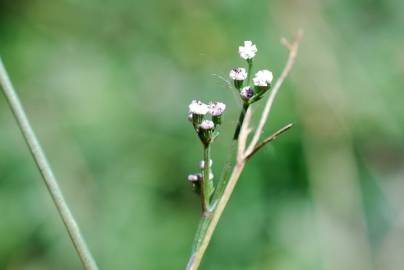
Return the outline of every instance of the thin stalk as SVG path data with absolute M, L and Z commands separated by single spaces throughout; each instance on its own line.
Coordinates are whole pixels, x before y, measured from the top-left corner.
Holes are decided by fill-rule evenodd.
M 212 181 L 209 179 L 210 173 L 210 145 L 206 145 L 205 147 L 204 145 L 204 166 L 203 170 L 202 187 L 201 192 L 202 190 L 201 196 L 203 199 L 203 205 L 202 207 L 203 215 L 206 215 L 210 210 L 210 201 L 211 189 L 210 182 L 208 181 Z
M 233 168 L 235 164 L 235 160 L 234 155 L 236 152 L 237 147 L 237 143 L 236 141 L 232 141 L 230 146 L 229 149 L 229 156 L 222 170 L 221 176 L 220 177 L 217 183 L 214 194 L 213 195 L 212 201 L 212 205 L 215 205 L 218 201 L 218 200 L 222 195 L 224 191 L 230 175 Z
M 249 107 L 249 103 L 245 102 L 244 101 L 243 105 L 236 128 L 233 138 L 234 141 L 237 141 L 239 136 L 242 124 L 243 124 L 246 113 Z
M 240 130 L 244 120 L 245 116 L 246 113 L 250 103 L 244 102 L 243 105 L 235 131 L 233 138 L 234 141 L 237 141 L 239 136 Z M 251 81 L 251 77 L 253 65 L 253 59 L 248 59 L 247 62 L 248 65 L 247 72 L 246 86 L 249 86 Z
M 248 65 L 247 76 L 247 87 L 250 84 L 252 71 L 253 63 L 253 59 L 248 59 L 247 61 Z
M 89 270 L 97 270 L 98 268 L 89 249 L 71 212 L 65 200 L 61 190 L 49 164 L 37 138 L 26 115 L 22 105 L 3 64 L 0 57 L 0 84 L 4 94 L 13 113 L 30 151 L 41 174 L 47 188 L 64 224 L 83 265 L 84 269 Z

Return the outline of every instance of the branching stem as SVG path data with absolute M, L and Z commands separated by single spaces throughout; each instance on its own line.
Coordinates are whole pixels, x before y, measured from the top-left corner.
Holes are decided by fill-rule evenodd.
M 279 136 L 294 126 L 292 125 L 294 124 L 290 123 L 277 131 L 265 139 L 254 148 L 252 152 L 247 154 L 245 157 L 246 160 L 248 160 L 259 150 L 265 146 L 265 145 L 274 140 Z
M 237 129 L 240 124 L 240 131 L 235 133 L 235 138 L 238 138 L 238 142 L 237 158 L 231 174 L 228 181 L 222 181 L 227 184 L 224 189 L 219 189 L 219 194 L 215 193 L 213 198 L 217 198 L 217 203 L 214 202 L 213 212 L 206 216 L 202 216 L 195 238 L 192 253 L 185 270 L 197 270 L 200 264 L 221 216 L 228 202 L 247 161 L 260 149 L 268 143 L 272 141 L 278 136 L 290 129 L 293 126 L 290 124 L 279 130 L 259 144 L 258 142 L 266 122 L 275 97 L 281 86 L 294 64 L 300 41 L 302 37 L 302 33 L 300 30 L 292 44 L 283 39 L 284 46 L 289 50 L 289 56 L 287 62 L 268 99 L 265 108 L 261 115 L 261 119 L 250 144 L 246 150 L 246 144 L 248 137 L 250 121 L 251 121 L 251 111 L 247 106 L 240 116 L 241 121 L 238 122 Z M 249 68 L 251 71 L 252 63 Z

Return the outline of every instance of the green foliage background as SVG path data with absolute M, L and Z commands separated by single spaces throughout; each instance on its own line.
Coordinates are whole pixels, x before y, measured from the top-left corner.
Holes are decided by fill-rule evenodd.
M 380 269 L 401 269 L 404 264 L 404 119 L 403 93 L 404 77 L 404 2 L 399 0 L 257 1 L 224 0 L 220 1 L 173 0 L 126 1 L 66 0 L 1 0 L 0 5 L 0 52 L 75 215 L 101 269 L 184 269 L 199 216 L 199 202 L 186 179 L 187 174 L 193 172 L 202 156 L 201 146 L 186 119 L 188 103 L 193 99 L 220 100 L 228 105 L 222 133 L 213 147 L 214 171 L 217 177 L 228 152 L 240 105 L 234 94 L 218 76 L 227 77 L 229 68 L 243 64 L 236 51 L 243 40 L 253 40 L 258 46 L 257 67 L 271 69 L 277 79 L 288 54 L 279 41 L 282 36 L 290 37 L 300 27 L 306 32 L 294 70 L 281 90 L 265 132 L 269 134 L 290 121 L 296 124 L 291 131 L 258 154 L 248 165 L 218 227 L 201 269 L 343 270 Z M 82 269 L 4 98 L 0 96 L 0 269 L 13 270 Z M 257 113 L 263 108 L 261 104 L 256 106 Z

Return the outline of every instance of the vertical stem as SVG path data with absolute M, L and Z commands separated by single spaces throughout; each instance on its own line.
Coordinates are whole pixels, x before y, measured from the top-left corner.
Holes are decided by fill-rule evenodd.
M 86 243 L 80 232 L 79 228 L 65 200 L 61 190 L 43 151 L 37 138 L 25 113 L 17 94 L 14 89 L 0 57 L 0 84 L 4 94 L 15 117 L 36 164 L 42 176 L 48 190 L 59 213 L 83 265 L 85 270 L 97 270 L 98 268 Z
M 239 118 L 236 128 L 233 138 L 233 140 L 237 141 L 239 136 L 240 131 L 248 108 L 249 108 L 249 104 L 246 102 L 244 102 L 243 105 Z
M 248 59 L 247 61 L 248 65 L 247 76 L 247 87 L 250 83 L 251 79 L 252 68 L 253 64 L 253 59 Z
M 207 214 L 210 210 L 210 201 L 211 189 L 209 181 L 210 171 L 210 145 L 205 145 L 204 148 L 204 159 L 203 157 L 204 163 L 203 173 L 202 186 L 202 194 L 201 194 L 203 198 L 203 215 Z
M 245 117 L 245 115 L 249 106 L 249 104 L 245 102 L 244 101 L 243 105 L 236 128 L 233 138 L 233 140 L 237 141 L 240 131 L 242 125 Z M 249 86 L 250 84 L 252 71 L 253 63 L 253 59 L 247 59 L 248 66 L 247 73 L 247 77 L 246 82 L 248 82 L 244 85 Z

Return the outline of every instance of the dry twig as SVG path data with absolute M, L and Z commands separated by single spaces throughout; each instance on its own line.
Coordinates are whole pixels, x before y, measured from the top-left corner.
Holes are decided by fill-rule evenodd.
M 258 142 L 263 131 L 264 126 L 267 122 L 269 114 L 276 96 L 286 77 L 287 77 L 295 62 L 300 42 L 303 36 L 303 31 L 301 30 L 296 33 L 294 41 L 290 44 L 285 38 L 282 39 L 282 43 L 289 51 L 289 56 L 286 64 L 280 76 L 276 82 L 268 98 L 264 109 L 261 116 L 258 126 L 250 143 L 246 151 L 247 155 L 250 155 L 256 146 Z

